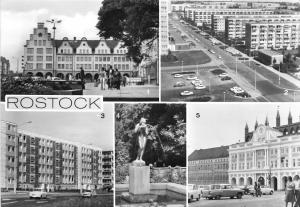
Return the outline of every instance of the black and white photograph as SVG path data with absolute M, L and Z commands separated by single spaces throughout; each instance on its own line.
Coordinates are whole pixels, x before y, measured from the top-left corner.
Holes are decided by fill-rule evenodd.
M 159 96 L 158 48 L 159 36 L 159 5 L 158 0 L 149 1 L 129 0 L 34 0 L 27 1 L 19 0 L 2 0 L 1 5 L 1 100 L 3 102 L 6 94 L 55 95 L 102 95 L 105 101 L 159 101 Z
M 264 103 L 256 104 L 250 103 L 238 104 L 234 103 L 222 104 L 216 103 L 214 104 L 190 104 L 187 109 L 187 126 L 188 179 L 188 196 L 189 206 L 238 207 L 255 207 L 266 206 L 270 207 L 299 206 L 300 198 L 300 183 L 299 179 L 300 173 L 300 109 L 299 104 L 287 103 Z
M 186 206 L 186 104 L 115 104 L 115 168 L 116 166 L 115 206 L 136 206 L 140 207 L 153 206 L 174 206 L 181 207 Z
M 161 32 L 160 37 L 161 45 L 160 49 L 161 61 L 161 100 L 176 102 L 180 101 L 193 102 L 300 102 L 300 41 L 299 37 L 300 31 L 300 7 L 299 0 L 272 0 L 268 1 L 262 0 L 196 0 L 192 1 L 170 0 L 160 0 L 160 26 Z
M 114 171 L 114 134 L 113 130 L 114 108 L 112 104 L 108 103 L 104 105 L 104 111 L 100 113 L 90 112 L 8 112 L 4 110 L 4 104 L 1 104 L 1 138 L 0 143 L 1 151 L 0 155 L 1 173 L 1 206 L 12 207 L 97 207 L 113 207 Z

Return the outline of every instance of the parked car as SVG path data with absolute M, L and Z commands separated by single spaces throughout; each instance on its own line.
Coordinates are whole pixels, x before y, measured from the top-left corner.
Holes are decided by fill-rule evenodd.
M 198 90 L 205 89 L 207 87 L 201 84 L 197 84 L 196 86 L 195 84 L 195 89 Z
M 81 195 L 82 195 L 83 198 L 87 197 L 85 198 L 91 198 L 93 195 L 93 191 L 91 190 L 84 190 Z
M 237 197 L 235 198 L 241 199 L 244 194 L 244 191 L 238 188 L 234 187 L 229 184 L 212 184 L 214 185 L 210 185 L 208 190 L 203 190 L 203 194 L 202 196 L 208 199 L 219 199 L 222 197 L 228 197 L 232 198 Z
M 41 188 L 34 188 L 33 191 L 29 192 L 29 196 L 30 200 L 32 198 L 41 198 L 39 199 L 45 198 L 46 200 L 47 196 L 47 191 L 46 193 L 45 189 Z
M 195 94 L 191 91 L 184 91 L 179 94 L 182 96 L 189 96 Z
M 241 185 L 243 186 L 238 186 L 239 189 L 243 190 L 245 195 L 250 193 L 250 188 L 249 187 L 251 186 L 245 185 Z
M 185 83 L 182 81 L 178 81 L 180 82 L 176 82 L 174 85 L 174 87 L 181 87 L 185 86 Z
M 222 77 L 221 80 L 223 81 L 227 80 L 231 80 L 232 78 L 229 76 L 224 76 L 226 77 Z
M 261 193 L 264 195 L 272 195 L 274 193 L 274 189 L 270 187 L 266 186 L 261 186 Z
M 215 51 L 211 50 L 207 50 L 213 54 L 215 54 Z
M 193 184 L 188 184 L 188 202 L 190 202 L 195 199 L 198 201 L 200 199 L 201 195 L 201 193 L 198 189 L 197 185 Z
M 175 73 L 174 78 L 180 78 L 184 76 L 180 74 L 176 74 Z
M 199 79 L 195 76 L 189 76 L 188 75 L 187 80 L 194 80 Z
M 201 80 L 197 79 L 199 80 L 194 80 L 190 83 L 192 83 L 192 85 L 202 84 L 202 80 Z
M 226 72 L 219 74 L 218 76 L 222 78 L 223 77 L 229 76 L 228 75 L 228 73 L 224 73 Z

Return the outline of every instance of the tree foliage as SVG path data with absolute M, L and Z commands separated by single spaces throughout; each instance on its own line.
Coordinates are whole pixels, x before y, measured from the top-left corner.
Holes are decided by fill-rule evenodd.
M 154 41 L 158 38 L 159 14 L 159 1 L 157 0 L 104 0 L 100 9 L 98 13 L 98 22 L 96 26 L 99 30 L 99 35 L 106 39 L 111 37 L 124 43 L 124 47 L 128 48 L 127 56 L 133 59 L 134 62 L 138 64 L 140 63 L 145 55 L 142 52 L 142 46 L 147 40 L 147 45 L 150 49 Z
M 186 110 L 185 105 L 181 104 L 117 104 L 115 112 L 116 114 L 115 133 L 116 140 L 115 144 L 116 156 L 116 182 L 123 182 L 124 176 L 128 175 L 128 164 L 136 159 L 138 145 L 137 136 L 134 132 L 135 125 L 139 122 L 141 117 L 145 117 L 147 119 L 147 123 L 154 127 L 157 133 L 152 133 L 153 140 L 148 140 L 143 158 L 147 165 L 152 164 L 158 166 L 186 166 Z

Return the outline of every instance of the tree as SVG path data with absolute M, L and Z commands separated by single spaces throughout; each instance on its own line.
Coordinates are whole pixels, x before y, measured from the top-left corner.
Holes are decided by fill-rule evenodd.
M 158 39 L 159 33 L 158 26 L 159 28 L 159 0 L 146 0 L 142 1 L 138 0 L 104 0 L 100 9 L 98 13 L 98 22 L 96 26 L 99 30 L 99 35 L 106 39 L 111 37 L 124 43 L 123 46 L 128 48 L 127 56 L 131 58 L 135 63 L 139 64 L 147 54 L 142 53 L 142 46 L 146 44 L 146 46 L 148 49 L 152 48 L 154 41 Z

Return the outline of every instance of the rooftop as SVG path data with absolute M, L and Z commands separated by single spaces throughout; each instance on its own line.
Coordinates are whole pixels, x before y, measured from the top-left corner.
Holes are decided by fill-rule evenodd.
M 220 146 L 222 147 L 218 147 L 205 149 L 196 150 L 189 155 L 188 160 L 191 161 L 199 160 L 212 159 L 227 157 L 229 156 L 229 151 L 228 153 L 229 146 Z

